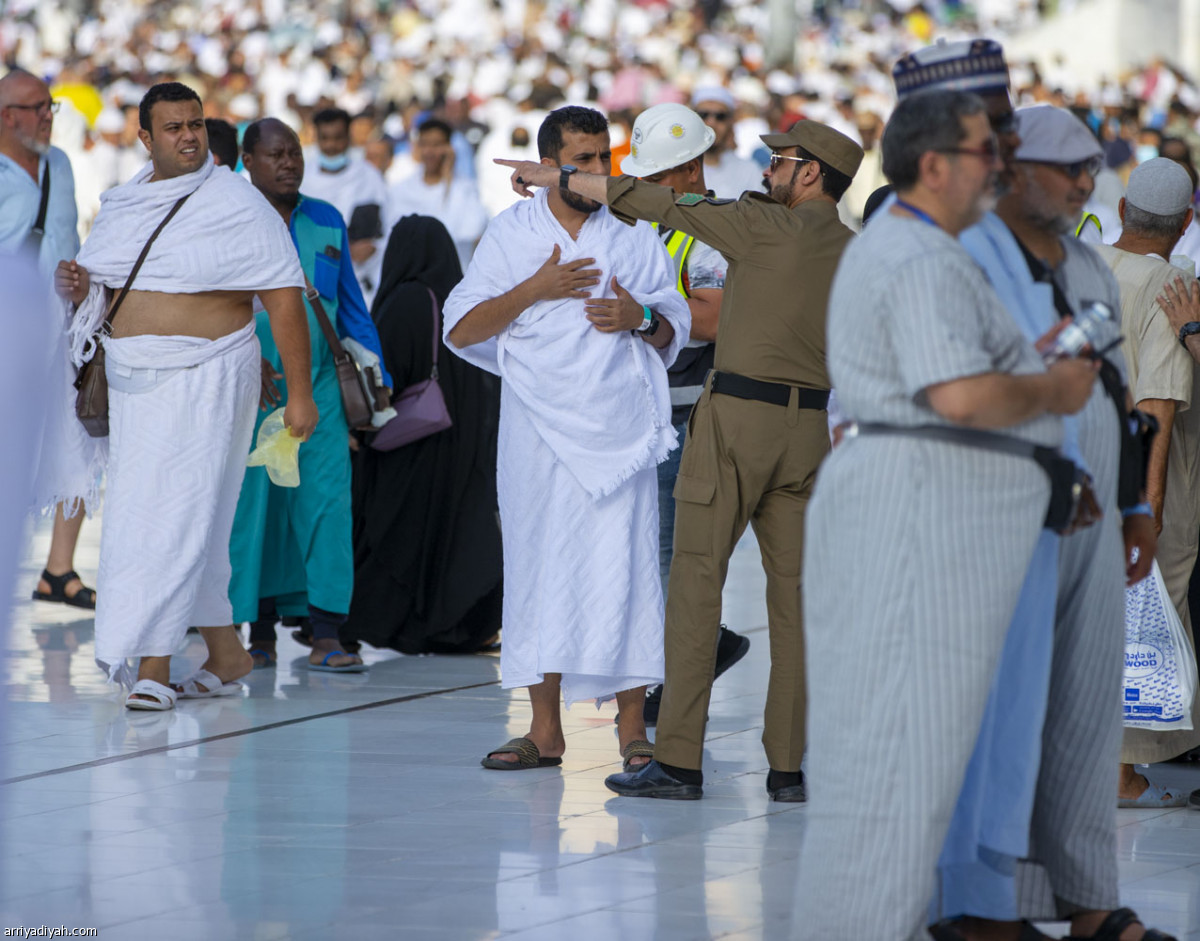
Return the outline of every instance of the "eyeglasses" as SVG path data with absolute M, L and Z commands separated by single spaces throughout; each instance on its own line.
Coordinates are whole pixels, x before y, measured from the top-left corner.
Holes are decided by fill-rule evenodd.
M 785 155 L 773 152 L 770 157 L 769 168 L 771 172 L 775 171 L 783 160 L 787 160 L 794 161 L 798 163 L 803 163 L 812 162 L 812 158 L 803 158 Z
M 1046 161 L 1020 161 L 1026 163 L 1042 164 L 1055 170 L 1074 180 L 1082 173 L 1086 172 L 1091 177 L 1096 177 L 1103 167 L 1103 158 L 1100 154 L 1087 159 L 1068 163 L 1061 163 Z
M 30 110 L 40 114 L 48 112 L 53 114 L 58 112 L 61 107 L 61 102 L 57 100 L 48 99 L 38 103 L 30 105 L 26 104 L 10 104 L 3 107 L 21 110 Z
M 938 152 L 942 153 L 975 156 L 990 162 L 996 161 L 999 153 L 998 141 L 994 136 L 984 142 L 980 147 L 976 148 L 957 147 L 953 148 L 942 148 Z
M 726 122 L 730 120 L 731 116 L 730 112 L 726 111 L 710 111 L 702 110 L 697 112 L 698 116 L 705 121 L 710 119 L 720 122 Z
M 1010 111 L 993 116 L 989 115 L 989 123 L 993 132 L 997 134 L 1008 134 L 1014 132 L 1017 127 L 1017 122 L 1014 111 Z

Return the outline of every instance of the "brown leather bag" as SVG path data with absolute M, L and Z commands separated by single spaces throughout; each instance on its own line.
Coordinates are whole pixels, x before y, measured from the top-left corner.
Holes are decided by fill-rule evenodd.
M 319 294 L 306 277 L 305 295 L 311 306 L 333 355 L 343 408 L 347 423 L 351 429 L 370 429 L 374 409 L 355 361 L 342 345 L 325 311 Z
M 187 194 L 177 201 L 146 242 L 129 276 L 120 292 L 113 302 L 98 332 L 94 337 L 95 349 L 93 357 L 82 365 L 74 383 L 77 393 L 75 406 L 76 414 L 88 434 L 93 437 L 106 437 L 109 433 L 109 408 L 107 379 L 105 369 L 105 352 L 102 339 L 111 335 L 112 321 L 125 298 L 152 245 L 168 222 L 172 219 L 191 194 Z

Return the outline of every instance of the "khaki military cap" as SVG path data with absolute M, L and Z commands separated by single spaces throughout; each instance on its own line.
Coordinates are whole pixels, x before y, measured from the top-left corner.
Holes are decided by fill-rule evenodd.
M 852 178 L 859 167 L 863 156 L 862 148 L 847 136 L 827 126 L 811 120 L 803 119 L 796 122 L 787 133 L 759 135 L 766 146 L 774 150 L 789 147 L 800 147 L 829 166 Z

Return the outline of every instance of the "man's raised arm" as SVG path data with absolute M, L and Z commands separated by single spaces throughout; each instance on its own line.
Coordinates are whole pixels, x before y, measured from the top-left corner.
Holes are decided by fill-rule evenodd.
M 685 194 L 677 198 L 670 188 L 626 176 L 612 177 L 576 171 L 568 179 L 569 191 L 608 206 L 615 216 L 625 222 L 640 219 L 664 224 L 699 239 L 728 257 L 742 257 L 754 248 L 755 236 L 741 201 L 713 201 L 697 194 Z M 496 163 L 513 169 L 512 187 L 520 195 L 531 198 L 533 191 L 529 188 L 558 186 L 562 168 L 532 162 L 495 159 Z

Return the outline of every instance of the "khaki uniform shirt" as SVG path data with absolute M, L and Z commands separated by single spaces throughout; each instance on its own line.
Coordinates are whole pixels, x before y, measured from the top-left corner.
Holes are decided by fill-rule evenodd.
M 827 199 L 810 200 L 790 210 L 762 194 L 747 192 L 737 201 L 721 202 L 690 194 L 677 196 L 668 188 L 624 175 L 608 181 L 609 206 L 614 216 L 627 222 L 637 219 L 655 221 L 686 232 L 718 250 L 729 261 L 718 325 L 715 369 L 765 381 L 821 390 L 830 389 L 826 363 L 826 310 L 833 275 L 853 232 L 839 221 L 836 205 Z

